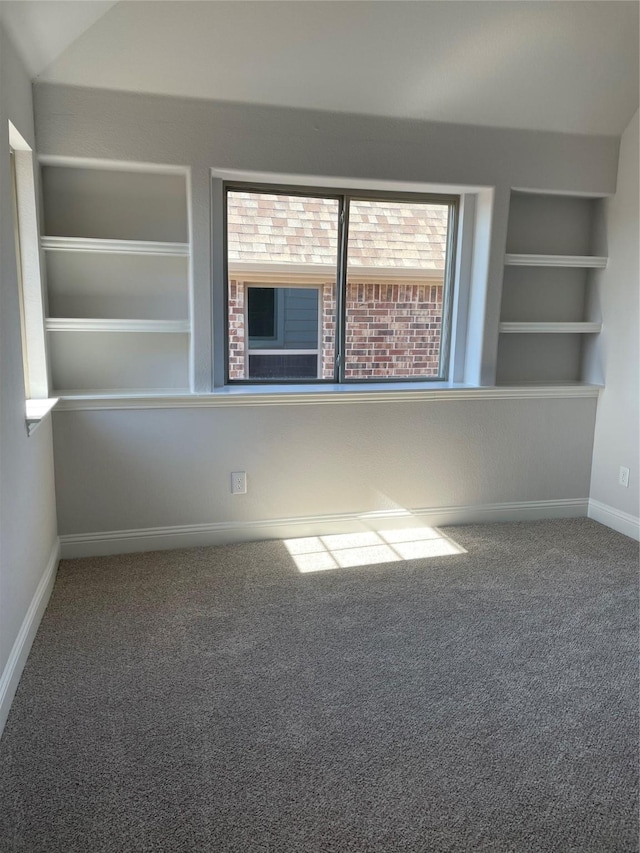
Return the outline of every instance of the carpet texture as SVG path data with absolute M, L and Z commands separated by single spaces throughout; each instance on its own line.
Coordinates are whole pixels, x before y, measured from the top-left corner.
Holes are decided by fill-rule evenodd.
M 637 727 L 638 544 L 591 521 L 581 520 L 465 526 L 445 530 L 468 553 L 305 574 L 299 573 L 281 541 L 63 562 L 0 745 L 0 851 L 38 853 L 195 853 L 437 853 L 478 850 L 493 853 L 607 853 L 637 850 Z

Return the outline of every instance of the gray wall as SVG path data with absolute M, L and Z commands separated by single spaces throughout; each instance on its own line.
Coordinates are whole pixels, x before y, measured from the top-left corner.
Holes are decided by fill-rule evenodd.
M 566 134 L 496 129 L 270 107 L 251 106 L 42 84 L 33 87 L 38 143 L 42 154 L 127 160 L 287 174 L 318 175 L 341 179 L 364 179 L 549 189 L 568 192 L 607 193 L 615 190 L 618 144 L 616 137 L 594 137 Z
M 273 406 L 131 411 L 62 411 L 55 414 L 55 453 L 61 534 L 310 516 L 587 497 L 596 402 L 592 399 L 512 400 Z M 232 496 L 229 490 L 229 473 L 238 470 L 248 471 L 248 495 Z
M 321 405 L 130 411 L 61 411 L 54 415 L 56 472 L 60 531 L 65 534 L 387 509 L 391 506 L 415 508 L 588 497 L 596 400 L 591 399 L 519 400 Z M 498 130 L 234 105 L 39 85 L 34 87 L 39 151 L 44 155 L 185 165 L 190 169 L 190 231 L 192 243 L 194 324 L 198 341 L 211 341 L 211 308 L 224 309 L 210 290 L 212 268 L 219 260 L 211 248 L 211 219 L 220 213 L 215 187 L 211 204 L 210 169 L 219 169 L 315 176 L 349 185 L 349 180 L 407 182 L 496 188 L 492 219 L 481 223 L 490 246 L 487 299 L 473 308 L 484 317 L 484 337 L 478 349 L 485 375 L 492 376 L 495 360 L 510 187 L 597 194 L 615 191 L 618 139 Z M 239 498 L 229 495 L 229 472 L 247 470 L 250 493 Z M 206 378 L 212 359 L 205 351 L 195 373 Z
M 4 669 L 24 618 L 56 542 L 56 521 L 52 451 L 51 420 L 45 421 L 29 439 L 25 427 L 25 406 L 18 289 L 11 203 L 8 133 L 8 120 L 12 122 L 30 145 L 34 147 L 31 83 L 12 45 L 0 25 L 0 674 Z
M 639 321 L 640 307 L 639 231 L 639 118 L 637 112 L 622 136 L 616 196 L 605 203 L 607 225 L 609 261 L 607 269 L 598 273 L 600 308 L 603 326 L 594 357 L 603 376 L 606 386 L 599 403 L 595 434 L 590 498 L 635 517 L 639 517 L 640 483 L 640 420 L 639 403 L 640 381 Z M 618 472 L 621 465 L 630 468 L 629 488 L 618 486 Z

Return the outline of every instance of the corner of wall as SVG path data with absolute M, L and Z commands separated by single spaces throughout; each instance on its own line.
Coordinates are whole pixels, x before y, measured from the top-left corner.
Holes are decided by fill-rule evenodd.
M 602 332 L 593 351 L 589 355 L 592 364 L 602 371 L 605 386 L 598 404 L 594 442 L 590 491 L 590 517 L 626 534 L 638 538 L 640 507 L 640 370 L 639 291 L 640 266 L 638 235 L 640 227 L 639 202 L 639 115 L 637 110 L 621 137 L 616 195 L 606 200 L 605 207 L 609 259 L 607 268 L 598 273 L 594 284 L 598 289 L 598 300 L 602 316 Z M 628 488 L 618 484 L 620 466 L 628 467 L 630 474 Z
M 54 586 L 60 557 L 60 542 L 57 536 L 45 569 L 21 625 L 4 668 L 0 676 L 0 736 L 2 735 L 21 676 L 43 615 L 45 611 Z
M 12 122 L 30 146 L 34 147 L 34 123 L 31 80 L 12 42 L 0 25 L 0 221 L 0 394 L 0 558 L 0 726 L 5 720 L 27 656 L 54 582 L 59 550 L 57 531 L 51 421 L 44 425 L 31 438 L 27 435 L 19 295 L 11 193 L 8 122 Z

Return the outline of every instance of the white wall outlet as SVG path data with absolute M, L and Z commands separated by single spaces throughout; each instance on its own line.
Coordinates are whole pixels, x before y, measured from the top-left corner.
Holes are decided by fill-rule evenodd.
M 231 494 L 247 494 L 247 481 L 246 472 L 231 472 Z
M 628 468 L 620 465 L 619 472 L 619 477 L 618 481 L 620 485 L 626 488 L 629 486 L 629 475 L 630 473 Z

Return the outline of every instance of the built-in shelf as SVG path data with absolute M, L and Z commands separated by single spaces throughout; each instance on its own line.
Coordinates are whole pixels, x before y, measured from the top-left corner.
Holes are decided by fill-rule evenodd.
M 505 266 L 552 267 L 593 268 L 605 268 L 607 265 L 608 258 L 600 256 L 560 255 L 534 254 L 505 254 Z
M 530 194 L 512 190 L 509 209 L 496 372 L 496 382 L 501 386 L 532 382 L 553 385 L 590 379 L 595 361 L 594 355 L 601 326 L 597 295 L 601 277 L 600 271 L 607 267 L 606 236 L 603 231 L 604 218 L 601 198 L 543 193 Z
M 590 322 L 501 322 L 499 329 L 500 333 L 507 334 L 573 334 L 577 333 L 584 334 L 598 334 L 601 330 L 601 324 Z
M 48 318 L 45 322 L 46 331 L 53 332 L 116 332 L 171 333 L 190 333 L 190 324 L 188 320 L 178 320 L 110 319 L 82 318 Z
M 99 162 L 78 164 L 43 162 L 41 171 L 43 204 L 43 235 L 41 245 L 46 263 L 49 316 L 45 321 L 53 389 L 72 388 L 81 396 L 96 387 L 111 392 L 157 393 L 183 391 L 189 384 L 190 338 L 189 272 L 190 258 L 186 173 L 150 168 L 104 168 Z
M 181 243 L 123 240 L 104 239 L 76 237 L 43 236 L 41 240 L 42 248 L 46 251 L 61 251 L 149 255 L 189 256 L 189 244 Z

